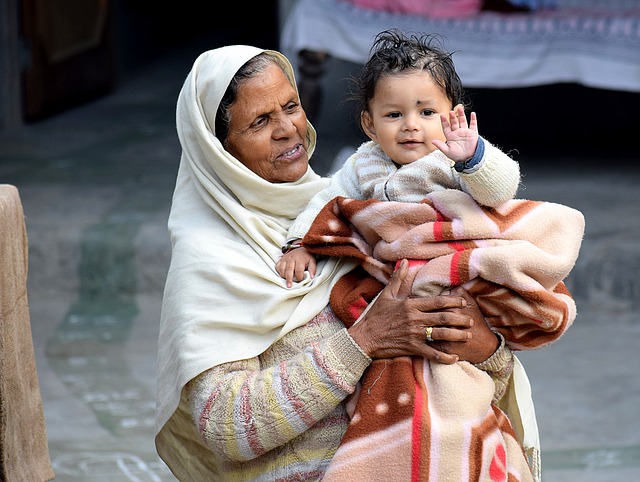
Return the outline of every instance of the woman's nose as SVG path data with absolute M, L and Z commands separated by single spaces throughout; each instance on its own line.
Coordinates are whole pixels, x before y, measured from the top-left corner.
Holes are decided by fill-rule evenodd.
M 276 123 L 276 127 L 274 129 L 274 135 L 280 137 L 284 137 L 292 135 L 296 130 L 296 125 L 290 117 L 285 115 L 282 115 L 277 117 L 274 121 Z

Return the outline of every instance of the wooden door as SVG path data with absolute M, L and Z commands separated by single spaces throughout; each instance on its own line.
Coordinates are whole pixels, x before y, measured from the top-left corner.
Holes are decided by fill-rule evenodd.
M 114 44 L 112 5 L 109 0 L 22 0 L 22 26 L 27 55 L 26 64 L 23 74 L 24 115 L 26 120 L 35 120 L 55 113 L 94 98 L 109 91 L 114 87 L 116 79 L 116 56 Z

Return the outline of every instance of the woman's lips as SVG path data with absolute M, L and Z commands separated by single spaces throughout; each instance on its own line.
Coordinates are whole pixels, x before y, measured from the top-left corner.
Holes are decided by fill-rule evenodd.
M 280 158 L 284 160 L 294 160 L 298 158 L 302 155 L 303 151 L 303 149 L 302 144 L 299 144 L 294 147 L 283 152 L 279 157 Z

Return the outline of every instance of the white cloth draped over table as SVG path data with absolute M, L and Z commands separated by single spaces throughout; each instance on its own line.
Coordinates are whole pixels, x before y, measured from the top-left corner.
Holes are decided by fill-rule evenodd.
M 515 88 L 569 82 L 596 88 L 640 92 L 640 8 L 636 0 L 557 0 L 555 9 L 546 9 L 523 13 L 502 13 L 486 11 L 468 18 L 441 19 L 391 13 L 360 8 L 344 0 L 298 0 L 292 9 L 281 32 L 281 51 L 294 61 L 301 50 L 325 52 L 335 58 L 361 64 L 366 61 L 374 36 L 381 31 L 394 27 L 411 32 L 443 35 L 445 49 L 453 53 L 457 70 L 465 87 L 482 88 Z

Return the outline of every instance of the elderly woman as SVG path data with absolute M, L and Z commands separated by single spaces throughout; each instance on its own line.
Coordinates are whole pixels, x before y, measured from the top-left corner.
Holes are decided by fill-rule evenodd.
M 315 133 L 300 103 L 291 67 L 282 54 L 247 46 L 230 46 L 204 52 L 195 62 L 180 93 L 177 106 L 177 130 L 183 151 L 168 225 L 172 243 L 172 257 L 163 300 L 158 359 L 157 451 L 180 481 L 321 480 L 350 422 L 345 403 L 372 360 L 414 355 L 449 364 L 461 359 L 476 363 L 489 359 L 502 361 L 495 369 L 506 381 L 514 357 L 489 328 L 477 307 L 466 294 L 423 298 L 409 297 L 404 281 L 408 264 L 404 261 L 388 285 L 354 325 L 346 328 L 328 305 L 333 285 L 356 264 L 332 257 L 319 260 L 315 273 L 289 289 L 275 269 L 288 228 L 313 195 L 328 184 L 308 166 L 315 146 Z M 438 345 L 425 343 L 425 329 Z

